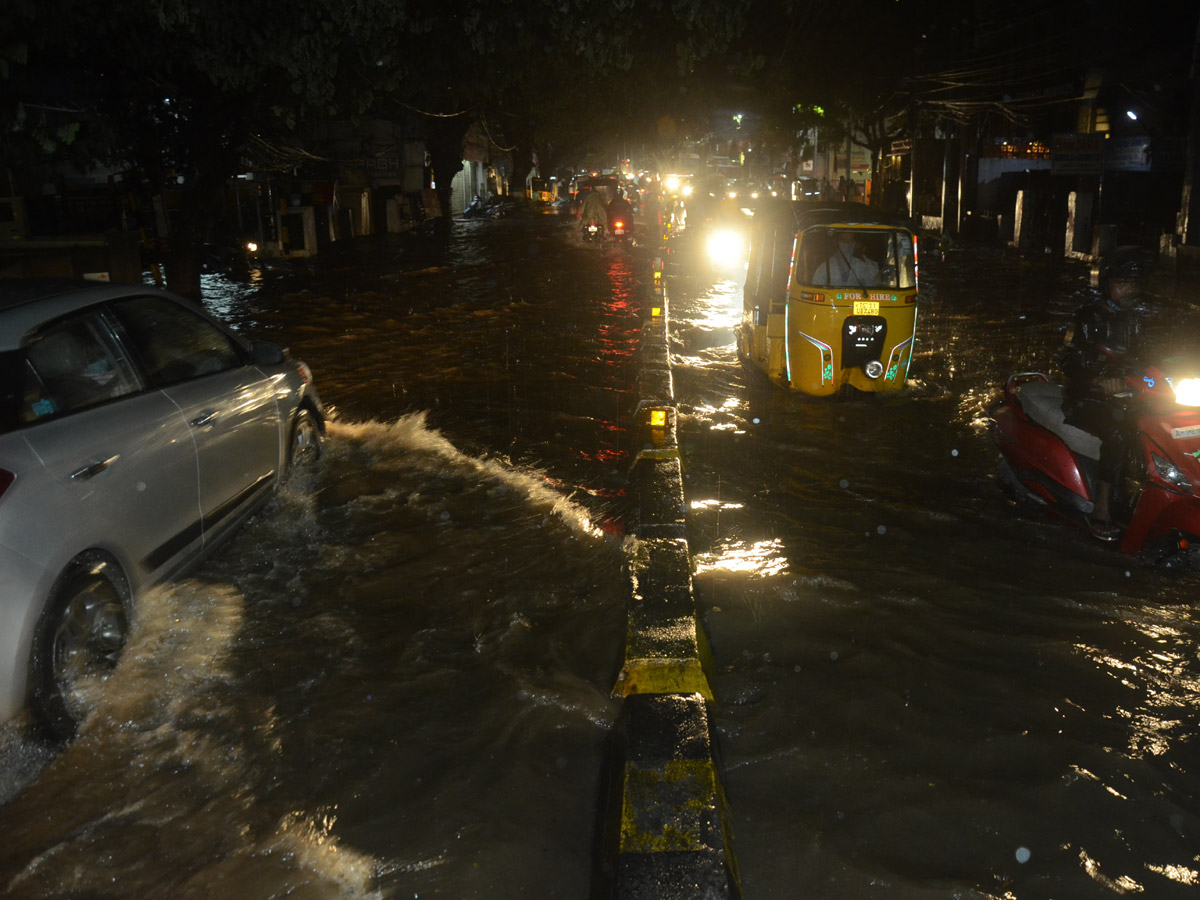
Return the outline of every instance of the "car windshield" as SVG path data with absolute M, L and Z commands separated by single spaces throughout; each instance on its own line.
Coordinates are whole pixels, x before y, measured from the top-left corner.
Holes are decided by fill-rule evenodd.
M 907 231 L 875 228 L 840 228 L 835 226 L 812 228 L 803 233 L 798 251 L 796 278 L 802 284 L 871 288 L 909 289 L 916 286 L 915 266 L 912 237 Z

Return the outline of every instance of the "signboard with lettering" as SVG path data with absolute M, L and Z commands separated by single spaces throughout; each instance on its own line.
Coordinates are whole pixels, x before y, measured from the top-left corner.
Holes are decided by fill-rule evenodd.
M 1098 134 L 1059 134 L 1054 136 L 1052 144 L 1052 173 L 1058 175 L 1082 175 L 1101 174 L 1103 165 L 1104 137 Z
M 1105 169 L 1111 171 L 1142 172 L 1182 172 L 1185 166 L 1186 154 L 1186 138 L 1136 136 L 1112 139 L 1106 143 Z

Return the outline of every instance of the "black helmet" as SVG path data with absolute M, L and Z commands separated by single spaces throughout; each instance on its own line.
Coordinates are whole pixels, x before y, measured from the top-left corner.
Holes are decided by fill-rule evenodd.
M 1120 247 L 1113 251 L 1107 260 L 1103 264 L 1101 271 L 1102 281 L 1106 284 L 1114 280 L 1137 281 L 1145 281 L 1150 273 L 1150 263 L 1148 252 L 1139 247 Z

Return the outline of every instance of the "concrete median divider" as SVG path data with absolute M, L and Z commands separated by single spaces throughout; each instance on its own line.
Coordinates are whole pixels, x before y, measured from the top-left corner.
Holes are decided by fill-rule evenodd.
M 695 608 L 685 524 L 685 504 L 670 361 L 666 291 L 661 258 L 655 260 L 653 287 L 646 306 L 633 426 L 636 454 L 629 478 L 637 509 L 635 526 L 626 540 L 626 562 L 630 586 L 624 658 L 613 692 L 623 703 L 613 741 L 610 775 L 605 789 L 595 896 L 624 900 L 741 900 L 726 802 L 720 780 L 707 705 L 713 698 L 707 675 L 709 652 Z

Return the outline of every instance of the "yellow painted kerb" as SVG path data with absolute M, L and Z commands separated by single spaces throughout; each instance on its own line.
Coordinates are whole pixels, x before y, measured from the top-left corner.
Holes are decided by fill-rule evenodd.
M 700 694 L 706 701 L 712 701 L 714 697 L 699 659 L 656 659 L 641 658 L 626 660 L 618 677 L 612 696 L 626 697 L 636 694 Z
M 701 831 L 704 817 L 715 808 L 718 799 L 716 774 L 711 760 L 674 760 L 666 763 L 662 770 L 628 767 L 625 773 L 620 840 L 620 853 L 695 852 L 706 850 Z

